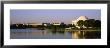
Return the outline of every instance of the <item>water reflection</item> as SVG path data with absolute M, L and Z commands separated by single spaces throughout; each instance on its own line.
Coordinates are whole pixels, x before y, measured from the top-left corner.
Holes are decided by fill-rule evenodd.
M 72 38 L 75 39 L 100 39 L 101 37 L 101 32 L 99 31 L 73 31 L 72 34 Z
M 65 32 L 66 31 L 62 31 L 52 30 L 51 32 L 54 34 L 59 33 L 60 34 L 64 34 Z
M 84 39 L 85 38 L 84 34 L 85 36 L 85 31 L 73 31 L 72 34 L 72 38 L 75 39 Z
M 101 37 L 101 32 L 99 31 L 79 31 L 81 30 L 77 31 L 72 31 L 58 30 L 50 30 L 48 29 L 44 30 L 30 29 L 11 29 L 10 36 L 11 39 L 100 39 Z

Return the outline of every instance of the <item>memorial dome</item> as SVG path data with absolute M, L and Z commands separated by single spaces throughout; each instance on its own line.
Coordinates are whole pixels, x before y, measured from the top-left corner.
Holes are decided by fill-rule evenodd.
M 89 19 L 85 16 L 80 16 L 78 19 L 74 20 L 72 20 L 72 24 L 77 25 L 77 23 L 79 20 L 83 20 L 84 21 Z
M 84 21 L 89 19 L 85 16 L 80 16 L 77 20 L 77 21 L 82 20 Z

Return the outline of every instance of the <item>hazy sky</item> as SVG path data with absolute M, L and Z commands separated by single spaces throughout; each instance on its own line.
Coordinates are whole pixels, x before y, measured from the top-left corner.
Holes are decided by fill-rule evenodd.
M 67 24 L 72 22 L 72 20 L 74 20 L 78 18 L 80 16 L 86 16 L 90 19 L 102 20 L 101 19 L 101 10 L 99 9 L 11 9 L 10 12 L 10 17 L 11 23 L 40 23 L 44 22 L 44 23 L 59 22 L 63 22 Z

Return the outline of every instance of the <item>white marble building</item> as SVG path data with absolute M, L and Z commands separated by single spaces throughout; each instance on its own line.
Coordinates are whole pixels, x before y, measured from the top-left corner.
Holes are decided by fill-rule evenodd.
M 84 21 L 89 19 L 85 16 L 81 16 L 77 19 L 76 20 L 72 20 L 72 26 L 74 23 L 75 26 L 79 28 L 79 25 L 78 27 L 77 23 L 79 20 L 83 20 Z M 86 27 L 84 26 L 83 26 L 84 28 Z

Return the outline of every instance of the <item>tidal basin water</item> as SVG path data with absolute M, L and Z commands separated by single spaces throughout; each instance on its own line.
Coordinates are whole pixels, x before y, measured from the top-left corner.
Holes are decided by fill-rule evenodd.
M 67 30 L 61 31 L 54 31 L 56 30 L 53 31 L 48 29 L 44 30 L 30 29 L 10 29 L 10 39 L 101 39 L 101 31 L 65 31 Z

